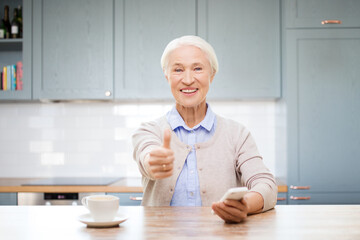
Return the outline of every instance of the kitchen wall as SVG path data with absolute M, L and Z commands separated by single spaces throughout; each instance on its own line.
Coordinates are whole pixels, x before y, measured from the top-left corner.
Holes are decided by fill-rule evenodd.
M 86 103 L 63 102 L 59 103 L 0 103 L 0 177 L 17 177 L 88 176 L 140 176 L 135 163 L 132 159 L 132 150 L 131 135 L 141 122 L 156 118 L 164 114 L 173 106 L 173 102 L 133 103 L 97 102 Z M 216 113 L 233 119 L 242 123 L 250 129 L 257 143 L 266 164 L 277 176 L 286 176 L 285 127 L 285 108 L 275 101 L 238 102 L 210 102 L 212 108 Z

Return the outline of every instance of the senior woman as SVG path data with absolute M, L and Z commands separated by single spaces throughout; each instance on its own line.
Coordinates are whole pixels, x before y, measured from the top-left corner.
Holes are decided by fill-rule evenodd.
M 207 103 L 206 98 L 210 86 L 218 69 L 217 57 L 211 45 L 201 38 L 196 36 L 183 36 L 172 41 L 166 46 L 161 59 L 161 65 L 175 100 L 175 106 L 165 115 L 151 122 L 143 123 L 133 136 L 134 152 L 134 158 L 138 165 L 141 173 L 144 192 L 142 205 L 149 206 L 212 206 L 213 211 L 226 222 L 238 223 L 244 220 L 248 214 L 257 213 L 271 209 L 276 205 L 277 187 L 273 176 L 264 164 L 251 134 L 243 125 L 215 114 Z M 231 200 L 219 201 L 223 194 L 231 187 L 245 186 L 250 190 L 241 201 Z

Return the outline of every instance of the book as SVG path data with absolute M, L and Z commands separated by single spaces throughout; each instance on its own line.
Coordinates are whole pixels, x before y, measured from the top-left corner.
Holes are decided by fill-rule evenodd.
M 7 68 L 6 69 L 7 75 L 6 73 L 7 79 L 6 77 L 7 81 L 7 90 L 11 90 L 11 69 L 9 65 L 5 67 Z
M 10 65 L 11 75 L 11 90 L 14 91 L 16 90 L 16 66 L 14 65 Z
M 23 88 L 23 80 L 22 82 L 23 76 L 23 65 L 21 61 L 20 61 L 16 63 L 16 90 L 22 90 Z
M 7 90 L 7 69 L 4 65 L 3 70 L 3 90 Z
M 3 72 L 1 72 L 0 77 L 0 90 L 3 90 Z

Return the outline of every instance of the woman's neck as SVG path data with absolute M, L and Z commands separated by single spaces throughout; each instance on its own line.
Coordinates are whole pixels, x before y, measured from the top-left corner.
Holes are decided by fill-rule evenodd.
M 195 107 L 185 107 L 178 104 L 176 104 L 176 108 L 179 113 L 183 119 L 186 125 L 190 128 L 192 128 L 197 125 L 205 118 L 207 109 L 206 101 L 204 101 L 204 102 Z

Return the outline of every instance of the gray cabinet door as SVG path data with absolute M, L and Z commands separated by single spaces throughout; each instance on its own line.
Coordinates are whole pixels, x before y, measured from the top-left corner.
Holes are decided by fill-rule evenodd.
M 0 205 L 17 205 L 17 193 L 0 193 Z
M 310 30 L 287 30 L 286 65 L 285 77 L 287 86 L 286 91 L 288 118 L 288 185 L 311 186 L 305 193 L 330 193 L 341 192 L 345 193 L 360 192 L 360 136 L 360 70 L 359 66 L 360 60 L 360 29 L 326 29 Z M 296 189 L 289 192 L 296 192 Z
M 101 1 L 95 0 L 64 0 L 60 1 L 54 0 L 34 0 L 33 15 L 33 80 L 34 86 L 33 93 L 35 99 L 112 99 L 113 79 L 113 9 L 114 4 L 113 0 L 105 0 Z
M 321 28 L 354 27 L 360 27 L 360 16 L 359 12 L 360 6 L 360 1 L 356 0 L 286 0 L 284 1 L 286 26 L 284 27 L 291 28 Z M 326 23 L 322 24 L 323 21 L 329 21 Z M 337 22 L 341 20 L 341 23 Z
M 326 193 L 310 193 L 306 191 L 298 191 L 296 192 L 292 191 L 294 192 L 289 192 L 288 204 L 291 205 L 304 205 L 327 204 L 359 204 L 360 202 L 360 192 L 348 192 Z
M 23 65 L 23 90 L 13 91 L 8 90 L 6 91 L 0 91 L 0 100 L 30 100 L 32 96 L 32 92 L 31 54 L 32 50 L 31 48 L 32 34 L 31 30 L 32 4 L 32 0 L 2 1 L 1 2 L 0 6 L 2 10 L 5 4 L 9 5 L 10 11 L 19 5 L 22 5 L 23 21 L 23 39 L 2 39 L 0 43 L 0 66 L 2 72 L 2 67 L 15 64 L 19 61 L 22 61 Z
M 196 35 L 196 0 L 190 0 L 181 1 L 171 0 L 154 0 L 150 1 L 144 0 L 119 0 L 115 2 L 115 98 L 120 99 L 171 99 L 172 97 L 169 85 L 165 78 L 160 65 L 160 60 L 162 53 L 168 42 L 177 37 L 184 35 Z
M 280 72 L 280 4 L 279 0 L 226 0 L 222 1 L 214 0 L 199 0 L 199 4 L 198 9 L 199 13 L 198 20 L 198 26 L 199 36 L 203 37 L 209 41 L 216 51 L 219 63 L 219 71 L 216 75 L 210 88 L 209 99 L 251 99 L 255 98 L 268 99 L 279 98 L 281 95 L 280 89 L 281 85 Z
M 141 204 L 143 193 L 138 193 L 124 192 L 122 193 L 106 193 L 107 195 L 111 195 L 115 196 L 119 198 L 120 206 L 140 206 Z

